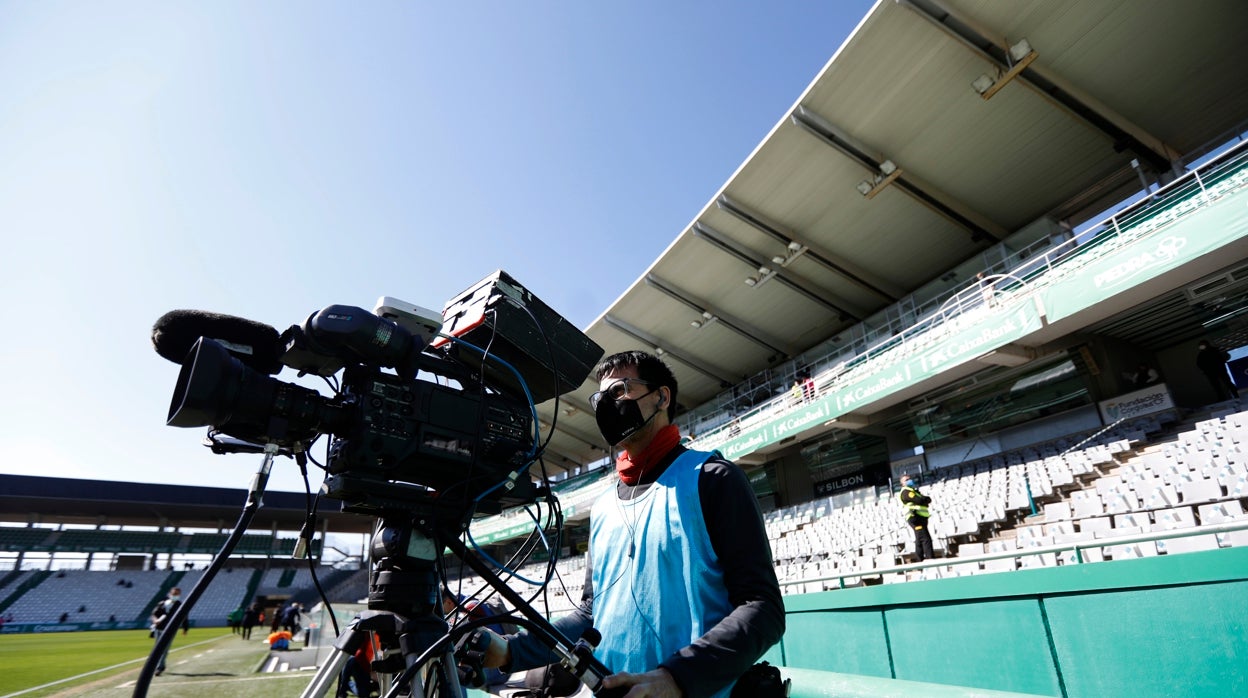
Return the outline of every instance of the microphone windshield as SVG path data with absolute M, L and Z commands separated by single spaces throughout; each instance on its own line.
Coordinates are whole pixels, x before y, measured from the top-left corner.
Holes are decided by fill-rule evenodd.
M 269 374 L 275 374 L 281 371 L 279 335 L 276 329 L 263 323 L 239 317 L 197 310 L 175 310 L 167 313 L 157 320 L 153 327 L 152 341 L 157 353 L 164 358 L 181 365 L 195 343 L 201 336 L 217 341 L 250 368 Z

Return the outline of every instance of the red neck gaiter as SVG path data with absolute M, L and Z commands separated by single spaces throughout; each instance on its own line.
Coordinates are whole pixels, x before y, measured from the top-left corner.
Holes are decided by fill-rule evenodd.
M 673 448 L 680 443 L 680 435 L 678 427 L 672 423 L 661 429 L 651 441 L 636 458 L 631 458 L 626 450 L 617 457 L 616 464 L 616 472 L 625 484 L 631 486 L 636 485 L 640 480 L 641 476 L 658 462 Z

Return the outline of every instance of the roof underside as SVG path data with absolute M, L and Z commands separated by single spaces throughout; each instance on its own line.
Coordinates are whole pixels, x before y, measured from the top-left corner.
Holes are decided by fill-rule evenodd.
M 736 382 L 811 348 L 935 279 L 998 241 L 1043 216 L 1077 225 L 1139 183 L 1132 160 L 1152 179 L 1242 127 L 1248 116 L 1248 64 L 1239 58 L 1239 44 L 1248 24 L 1248 3 L 1231 0 L 1185 3 L 1158 0 L 993 2 L 989 0 L 886 0 L 879 2 L 798 101 L 674 242 L 586 332 L 608 352 L 660 348 L 678 378 L 681 406 L 695 408 Z M 562 402 L 547 464 L 551 473 L 605 456 L 585 401 L 594 387 L 588 382 Z M 1011 69 L 1008 48 L 1025 38 L 1036 55 L 988 101 L 971 86 L 980 75 L 998 77 Z M 855 188 L 874 176 L 888 159 L 901 174 L 871 199 Z M 810 250 L 782 268 L 771 259 L 785 254 L 791 241 Z M 766 266 L 777 274 L 751 287 L 743 281 Z M 550 401 L 539 410 L 548 425 L 555 407 Z

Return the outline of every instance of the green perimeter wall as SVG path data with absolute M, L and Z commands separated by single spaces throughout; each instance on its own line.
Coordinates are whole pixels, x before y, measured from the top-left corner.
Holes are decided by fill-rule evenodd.
M 839 590 L 786 597 L 787 630 L 782 642 L 765 656 L 773 665 L 1051 696 L 1098 697 L 1248 696 L 1248 547 L 1226 549 Z

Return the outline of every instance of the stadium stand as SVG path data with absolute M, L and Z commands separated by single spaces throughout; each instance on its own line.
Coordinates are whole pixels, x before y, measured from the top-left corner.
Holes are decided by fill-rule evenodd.
M 922 566 L 902 564 L 912 552 L 913 537 L 900 520 L 898 504 L 888 490 L 827 497 L 767 512 L 765 518 L 778 575 L 786 594 L 809 593 L 874 583 L 888 583 L 1162 555 L 1248 545 L 1248 411 L 1179 420 L 1175 414 L 1151 415 L 1087 434 L 1074 434 L 934 471 L 922 488 L 934 498 L 933 535 L 939 561 Z M 581 599 L 585 557 L 561 559 L 550 595 L 538 598 L 537 606 L 555 614 L 566 612 Z M 1117 544 L 1113 540 L 1143 534 L 1216 527 L 1228 523 L 1244 524 L 1244 530 Z M 533 563 L 518 571 L 520 577 L 540 578 L 545 566 Z M 482 580 L 469 576 L 460 580 L 464 589 L 481 589 Z
M 776 663 L 1056 695 L 1229 695 L 1248 687 L 1243 671 L 1242 606 L 1244 549 L 1248 547 L 1248 414 L 1240 402 L 1219 403 L 1192 362 L 1197 339 L 1211 338 L 1242 356 L 1248 345 L 1248 130 L 1248 74 L 1239 56 L 1248 5 L 1226 2 L 1198 4 L 1048 0 L 1005 5 L 959 0 L 876 3 L 855 34 L 686 230 L 586 332 L 607 351 L 642 348 L 665 356 L 680 381 L 678 420 L 692 447 L 721 450 L 744 467 L 761 505 L 792 629 Z M 510 574 L 508 581 L 550 616 L 569 611 L 583 592 L 588 510 L 614 480 L 586 403 L 593 381 L 537 411 L 549 436 L 548 465 L 566 517 L 554 582 L 543 593 Z M 13 525 L 0 529 L 0 549 L 19 565 L 44 555 L 131 552 L 149 561 L 216 552 L 224 533 L 181 534 L 18 527 L 67 515 L 33 496 L 11 503 L 0 493 Z M 68 572 L 64 578 L 28 568 L 0 579 L 0 608 L 48 621 L 69 610 L 64 601 L 119 572 Z M 262 567 L 223 573 L 193 618 L 212 625 L 242 597 L 298 598 L 310 588 L 306 570 Z M 915 563 L 893 484 L 901 473 L 919 473 L 932 504 L 936 559 Z M 507 560 L 533 529 L 527 512 L 516 510 L 473 522 L 474 543 Z M 962 633 L 960 653 L 899 653 L 964 629 L 933 622 L 964 603 L 1004 622 Z M 1005 79 L 1013 60 L 1001 38 L 1033 41 L 1038 62 L 992 100 L 970 81 Z M 290 551 L 287 533 L 247 535 L 239 552 L 269 561 Z M 366 572 L 329 573 L 331 594 L 357 601 L 367 593 Z M 150 573 L 132 616 L 177 579 L 186 586 L 199 572 Z M 1138 608 L 1169 609 L 1174 603 L 1187 613 L 1131 618 L 1132 635 L 1096 634 Z M 1034 653 L 1014 662 L 996 661 L 1016 643 L 1016 622 L 1031 623 Z M 172 490 L 148 495 L 144 505 L 178 501 L 211 508 L 204 494 Z M 294 502 L 258 530 L 297 530 L 304 515 Z M 103 502 L 83 526 L 139 508 L 128 500 Z M 1159 381 L 1142 388 L 1122 376 L 1142 362 L 1159 370 Z M 1055 587 L 1063 597 L 1032 616 L 1018 597 L 1045 600 Z M 482 581 L 470 575 L 449 580 L 453 589 L 475 594 Z M 200 528 L 218 530 L 227 509 L 199 516 Z M 510 573 L 540 579 L 546 563 L 531 561 Z M 883 648 L 877 660 L 854 663 L 873 642 Z M 806 375 L 813 388 L 795 397 L 789 386 Z M 1201 663 L 1199 670 L 1175 670 L 1173 656 Z M 1207 675 L 1225 685 L 1188 691 Z M 368 528 L 343 517 L 331 530 Z M 1103 607 L 1110 623 L 1085 621 Z
M 98 571 L 76 570 L 39 571 L 29 570 L 6 574 L 0 589 L 0 614 L 18 624 L 59 624 L 62 614 L 66 614 L 65 624 L 117 624 L 121 627 L 145 627 L 151 608 L 174 586 L 181 586 L 186 594 L 199 582 L 205 570 L 128 570 Z M 309 605 L 319 600 L 307 568 L 262 570 L 253 568 L 226 566 L 214 579 L 199 599 L 190 616 L 191 627 L 219 627 L 227 624 L 227 615 L 240 606 L 249 604 L 259 596 L 282 600 L 301 600 Z M 323 565 L 317 573 L 323 585 L 347 589 L 329 594 L 330 600 L 355 602 L 367 596 L 367 571 L 355 569 L 338 570 Z M 356 580 L 354 585 L 342 585 L 348 579 Z
M 43 580 L 12 601 L 4 613 L 20 623 L 53 623 L 58 621 L 62 614 L 68 614 L 67 623 L 104 623 L 113 617 L 122 622 L 134 621 L 145 627 L 150 608 L 161 598 L 172 573 L 165 571 L 98 571 L 64 570 L 46 575 Z
M 211 627 L 227 625 L 227 615 L 241 606 L 245 607 L 252 602 L 254 595 L 251 591 L 262 572 L 244 568 L 238 569 L 226 567 L 216 576 L 192 609 L 189 619 L 193 627 Z M 186 573 L 179 582 L 185 591 L 193 589 L 203 575 L 203 570 L 194 570 Z

